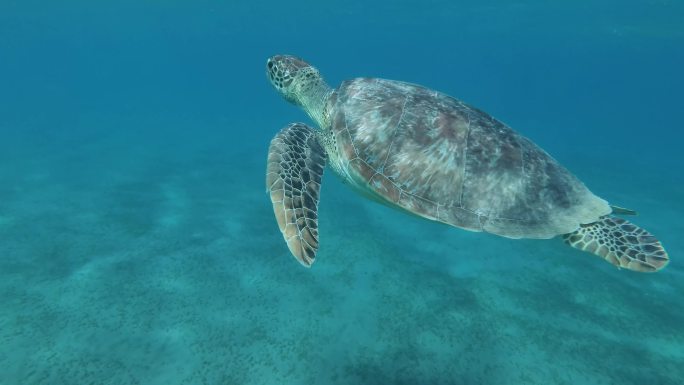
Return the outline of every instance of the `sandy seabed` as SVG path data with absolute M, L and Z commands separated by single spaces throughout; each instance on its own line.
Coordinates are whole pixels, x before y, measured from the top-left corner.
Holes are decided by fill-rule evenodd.
M 179 152 L 163 146 L 127 145 L 129 138 L 87 139 L 84 145 L 5 151 L 0 173 L 0 365 L 0 384 L 165 384 L 410 384 L 674 384 L 684 378 L 684 307 L 680 296 L 684 288 L 682 224 L 677 214 L 681 187 L 663 184 L 662 191 L 644 187 L 655 185 L 649 172 L 621 175 L 613 169 L 588 168 L 582 175 L 591 188 L 643 213 L 635 221 L 660 237 L 670 252 L 673 263 L 657 275 L 618 271 L 600 259 L 564 246 L 560 240 L 510 240 L 422 221 L 366 201 L 343 186 L 328 170 L 325 177 L 320 210 L 321 248 L 313 269 L 302 268 L 289 254 L 276 225 L 263 184 L 266 145 L 226 152 L 217 141 L 195 142 Z M 570 168 L 583 168 L 580 160 Z

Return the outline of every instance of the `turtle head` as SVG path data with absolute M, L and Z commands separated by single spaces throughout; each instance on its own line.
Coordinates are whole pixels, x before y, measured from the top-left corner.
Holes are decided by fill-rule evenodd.
M 311 90 L 316 88 L 323 80 L 319 74 L 318 70 L 298 57 L 287 55 L 275 55 L 267 60 L 266 73 L 271 83 L 278 92 L 287 100 L 292 103 L 300 106 L 305 104 L 304 99 L 308 98 Z

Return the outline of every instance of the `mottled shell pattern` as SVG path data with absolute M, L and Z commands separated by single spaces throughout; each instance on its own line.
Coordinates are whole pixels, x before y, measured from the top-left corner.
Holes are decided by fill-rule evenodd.
M 581 224 L 592 223 L 611 212 L 609 205 L 589 191 L 584 184 L 539 147 L 504 124 L 485 113 L 447 95 L 414 84 L 373 78 L 358 78 L 343 82 L 328 99 L 326 110 L 329 126 L 324 128 L 325 143 L 331 165 L 346 182 L 376 199 L 422 217 L 474 231 L 484 231 L 512 238 L 548 238 L 575 231 Z

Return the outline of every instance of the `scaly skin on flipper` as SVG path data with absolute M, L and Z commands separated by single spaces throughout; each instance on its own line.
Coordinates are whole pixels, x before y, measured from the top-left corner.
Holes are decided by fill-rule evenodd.
M 271 142 L 269 150 L 266 185 L 269 192 L 278 224 L 291 252 L 299 262 L 308 267 L 313 263 L 319 243 L 318 238 L 317 209 L 319 200 L 320 186 L 326 159 L 326 154 L 319 142 L 316 133 L 312 128 L 300 123 L 294 123 L 281 130 Z
M 655 272 L 665 267 L 669 261 L 669 257 L 659 241 L 647 231 L 623 219 L 613 216 L 606 216 L 597 222 L 581 226 L 577 231 L 563 236 L 564 241 L 569 245 L 576 248 L 599 256 L 616 266 L 640 272 Z

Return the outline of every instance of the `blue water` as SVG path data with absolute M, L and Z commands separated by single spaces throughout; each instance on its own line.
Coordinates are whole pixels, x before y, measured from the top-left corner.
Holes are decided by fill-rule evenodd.
M 681 113 L 684 102 L 684 4 L 674 1 L 359 1 L 320 2 L 182 1 L 55 2 L 2 0 L 0 8 L 0 384 L 350 384 L 682 384 L 684 377 L 684 237 L 684 163 Z M 563 246 L 559 240 L 512 240 L 455 229 L 410 217 L 358 197 L 328 172 L 324 178 L 320 215 L 321 247 L 313 269 L 304 269 L 291 257 L 276 224 L 264 186 L 266 154 L 270 138 L 290 121 L 308 121 L 304 113 L 279 98 L 264 76 L 265 58 L 277 53 L 297 54 L 317 66 L 331 85 L 356 76 L 374 76 L 425 84 L 482 108 L 537 142 L 606 200 L 641 212 L 634 221 L 660 237 L 673 262 L 656 275 L 620 271 L 598 258 Z

